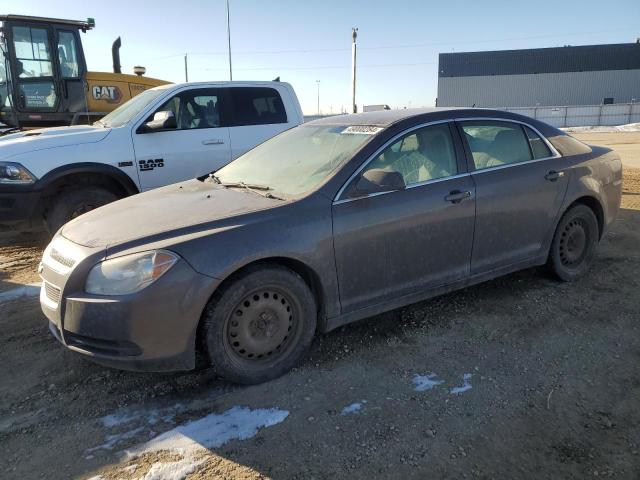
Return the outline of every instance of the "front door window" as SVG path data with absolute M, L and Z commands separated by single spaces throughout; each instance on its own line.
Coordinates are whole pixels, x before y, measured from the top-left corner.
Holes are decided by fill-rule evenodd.
M 51 52 L 49 41 L 48 30 L 44 28 L 21 26 L 13 26 L 13 41 L 16 54 L 16 74 L 18 85 L 18 94 L 21 107 L 27 109 L 47 109 L 55 107 L 57 98 L 53 78 L 53 68 Z

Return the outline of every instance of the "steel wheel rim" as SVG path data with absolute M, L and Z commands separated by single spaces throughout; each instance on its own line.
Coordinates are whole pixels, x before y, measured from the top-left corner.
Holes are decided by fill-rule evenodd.
M 561 234 L 559 246 L 559 253 L 562 266 L 572 267 L 580 264 L 587 254 L 589 233 L 587 224 L 581 219 L 577 218 L 570 221 L 565 227 Z
M 276 287 L 259 288 L 244 296 L 235 306 L 226 319 L 224 332 L 225 348 L 237 362 L 258 366 L 270 363 L 283 356 L 294 344 L 293 339 L 297 336 L 299 321 L 298 309 L 289 294 Z

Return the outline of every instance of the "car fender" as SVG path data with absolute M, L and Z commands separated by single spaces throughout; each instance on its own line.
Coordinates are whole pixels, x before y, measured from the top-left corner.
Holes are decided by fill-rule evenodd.
M 37 178 L 33 189 L 41 189 L 53 179 L 58 178 L 63 171 L 70 173 L 109 173 L 128 187 L 127 191 L 134 191 L 131 187 L 132 182 L 135 186 L 135 192 L 139 191 L 139 181 L 132 141 L 126 129 L 113 129 L 109 135 L 99 142 L 87 144 L 62 145 L 42 150 L 26 151 L 11 157 L 10 161 L 22 164 L 26 168 Z

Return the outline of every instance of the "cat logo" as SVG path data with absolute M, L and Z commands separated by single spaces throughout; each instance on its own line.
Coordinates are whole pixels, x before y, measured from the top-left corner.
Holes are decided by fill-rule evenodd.
M 155 169 L 156 168 L 164 167 L 164 161 L 161 157 L 160 159 L 139 160 L 139 167 L 140 171 L 151 171 Z
M 106 86 L 94 85 L 92 88 L 92 95 L 95 100 L 103 100 L 109 103 L 118 103 L 122 98 L 122 93 L 117 86 Z

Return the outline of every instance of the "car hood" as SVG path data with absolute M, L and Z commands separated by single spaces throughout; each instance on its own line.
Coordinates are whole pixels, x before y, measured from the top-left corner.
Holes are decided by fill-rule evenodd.
M 206 227 L 215 228 L 215 223 L 228 218 L 281 205 L 284 201 L 264 197 L 256 193 L 237 189 L 228 189 L 208 181 L 190 180 L 129 197 L 89 212 L 71 221 L 64 226 L 61 233 L 64 237 L 80 245 L 91 247 L 111 247 L 128 242 L 141 239 L 156 240 L 155 235 L 182 230 L 197 230 Z
M 111 128 L 106 128 L 99 126 L 80 126 L 46 128 L 23 131 L 11 134 L 0 136 L 0 157 L 5 159 L 12 156 L 33 151 L 58 147 L 98 142 L 102 140 L 111 132 Z

